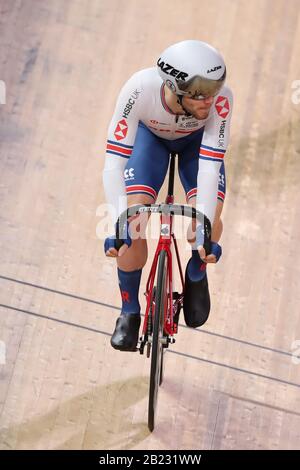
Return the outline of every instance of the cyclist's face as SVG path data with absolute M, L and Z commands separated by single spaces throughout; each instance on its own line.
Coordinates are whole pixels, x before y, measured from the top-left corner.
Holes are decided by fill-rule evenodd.
M 184 96 L 182 102 L 184 106 L 185 109 L 192 114 L 195 118 L 200 120 L 205 119 L 206 119 L 209 113 L 210 108 L 213 102 L 214 98 L 213 96 L 203 99 L 199 100 L 190 98 L 186 96 Z

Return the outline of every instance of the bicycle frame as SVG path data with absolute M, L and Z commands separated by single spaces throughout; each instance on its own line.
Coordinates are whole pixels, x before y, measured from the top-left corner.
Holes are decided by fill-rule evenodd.
M 178 309 L 183 300 L 184 286 L 184 278 L 178 248 L 177 241 L 173 232 L 173 215 L 169 213 L 162 213 L 160 216 L 160 236 L 159 240 L 146 285 L 146 309 L 144 322 L 142 331 L 142 335 L 146 335 L 149 315 L 150 314 L 153 295 L 153 291 L 159 255 L 162 250 L 165 250 L 167 254 L 167 278 L 169 286 L 169 296 L 164 315 L 164 331 L 172 337 L 177 333 L 177 323 L 174 323 L 174 311 Z M 173 307 L 173 275 L 172 254 L 171 250 L 172 246 L 172 239 L 174 244 L 177 262 L 179 270 L 182 287 L 182 294 L 180 294 L 176 300 L 176 303 Z M 173 193 L 174 187 L 175 154 L 172 153 L 170 159 L 169 181 L 168 188 L 168 193 L 166 199 L 165 204 L 174 204 L 174 197 Z
M 146 309 L 143 327 L 143 335 L 146 334 L 149 314 L 151 307 L 155 277 L 159 255 L 162 250 L 165 250 L 167 254 L 167 275 L 169 291 L 170 296 L 166 308 L 164 320 L 164 330 L 168 335 L 173 336 L 177 331 L 177 324 L 174 324 L 173 305 L 173 277 L 172 254 L 171 250 L 172 240 L 173 240 L 175 249 L 176 257 L 181 279 L 182 289 L 182 296 L 184 289 L 184 279 L 178 248 L 177 241 L 173 232 L 173 215 L 169 214 L 160 214 L 160 237 L 146 285 Z M 173 196 L 168 195 L 166 199 L 166 204 L 170 204 L 173 203 Z

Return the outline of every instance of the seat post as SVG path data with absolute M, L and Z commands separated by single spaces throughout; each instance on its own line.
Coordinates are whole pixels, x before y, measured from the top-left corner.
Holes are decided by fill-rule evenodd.
M 175 163 L 176 153 L 174 152 L 173 151 L 170 155 L 169 177 L 168 186 L 168 199 L 173 199 L 174 194 L 174 183 L 175 167 Z M 169 201 L 167 202 L 171 203 L 173 202 Z

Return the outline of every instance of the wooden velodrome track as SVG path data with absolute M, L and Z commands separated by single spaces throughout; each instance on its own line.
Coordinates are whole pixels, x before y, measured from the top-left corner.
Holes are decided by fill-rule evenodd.
M 300 449 L 300 366 L 294 342 L 300 339 L 300 256 L 298 247 L 300 232 L 300 105 L 293 98 L 293 80 L 300 80 L 300 0 L 105 0 L 0 0 L 0 78 L 7 86 L 6 104 L 0 105 L 1 197 L 0 341 L 6 348 L 6 363 L 0 366 L 0 449 Z M 223 217 L 225 229 L 222 239 L 224 254 L 219 266 L 210 266 L 209 277 L 213 308 L 208 323 L 198 331 L 181 325 L 176 343 L 167 354 L 166 380 L 160 392 L 157 425 L 153 435 L 147 429 L 148 378 L 150 361 L 138 354 L 118 353 L 108 343 L 119 311 L 120 303 L 114 260 L 104 258 L 102 241 L 95 236 L 104 198 L 101 179 L 107 127 L 120 86 L 136 70 L 153 65 L 158 55 L 168 44 L 187 38 L 202 39 L 218 47 L 226 58 L 229 83 L 233 90 L 235 99 L 230 148 L 226 157 L 228 188 Z M 181 241 L 182 257 L 187 260 L 190 252 Z M 178 184 L 178 199 L 184 194 Z M 144 269 L 141 300 L 146 276 Z

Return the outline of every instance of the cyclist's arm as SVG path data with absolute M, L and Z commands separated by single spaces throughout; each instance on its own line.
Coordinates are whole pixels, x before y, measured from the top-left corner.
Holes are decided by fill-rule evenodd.
M 106 152 L 105 163 L 103 173 L 103 182 L 106 200 L 111 208 L 111 216 L 115 224 L 119 216 L 127 207 L 127 203 L 124 176 L 124 170 L 128 160 L 132 152 L 138 124 L 139 120 L 139 112 L 141 97 L 141 85 L 138 74 L 134 74 L 123 87 L 119 95 L 113 116 L 109 125 Z
M 232 112 L 233 100 L 232 93 L 229 88 L 224 87 L 216 98 L 213 104 L 212 115 L 205 126 L 204 133 L 199 154 L 199 164 L 197 180 L 197 196 L 196 203 L 197 209 L 203 212 L 213 224 L 216 209 L 218 192 L 219 173 L 229 141 L 229 131 Z M 229 112 L 225 111 L 229 108 Z M 224 99 L 219 98 L 224 96 Z

